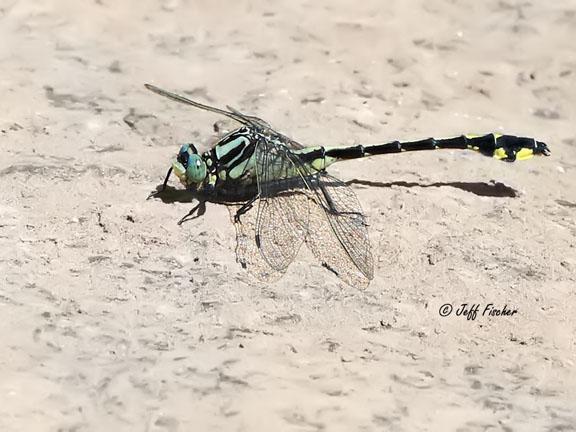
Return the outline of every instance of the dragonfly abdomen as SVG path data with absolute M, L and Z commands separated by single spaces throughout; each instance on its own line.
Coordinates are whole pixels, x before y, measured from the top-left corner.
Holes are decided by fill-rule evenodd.
M 520 137 L 510 135 L 488 134 L 483 136 L 467 135 L 445 139 L 428 138 L 423 140 L 407 142 L 394 141 L 385 144 L 365 146 L 361 145 L 341 148 L 318 148 L 307 154 L 307 158 L 331 158 L 335 160 L 346 160 L 385 154 L 399 153 L 413 151 L 445 149 L 468 149 L 477 151 L 486 156 L 511 161 L 527 159 L 535 155 L 549 155 L 550 151 L 545 143 L 537 141 L 532 138 Z

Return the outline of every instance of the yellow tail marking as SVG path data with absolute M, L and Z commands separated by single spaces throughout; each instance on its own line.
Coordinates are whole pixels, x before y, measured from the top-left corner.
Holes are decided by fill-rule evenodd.
M 493 156 L 494 158 L 499 159 L 503 159 L 508 157 L 505 150 L 502 148 L 497 148 L 494 153 Z
M 517 152 L 516 157 L 517 160 L 524 160 L 532 158 L 534 155 L 534 153 L 532 149 L 526 148 L 522 148 L 521 150 Z

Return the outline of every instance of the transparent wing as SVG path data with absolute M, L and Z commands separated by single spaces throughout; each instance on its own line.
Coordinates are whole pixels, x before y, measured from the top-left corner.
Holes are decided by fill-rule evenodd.
M 270 128 L 271 130 L 271 125 L 267 122 L 264 120 L 258 117 L 250 115 L 245 114 L 234 108 L 228 105 L 227 104 L 227 109 L 234 114 L 246 119 L 248 119 L 254 123 L 262 127 L 263 128 Z
M 316 192 L 315 196 L 320 204 L 313 209 L 309 229 L 309 234 L 306 240 L 309 247 L 317 258 L 329 269 L 351 285 L 366 285 L 373 277 L 373 261 L 366 220 L 357 197 L 353 190 L 345 183 L 323 172 L 319 172 L 310 183 Z
M 309 217 L 309 206 L 306 194 L 308 187 L 295 162 L 298 158 L 286 147 L 261 137 L 255 149 L 255 158 L 259 197 L 256 224 L 256 244 L 267 263 L 276 271 L 284 271 L 297 255 L 307 233 Z
M 303 149 L 306 147 L 305 146 L 298 142 L 270 128 L 269 127 L 269 132 L 273 133 L 275 136 L 275 138 L 281 141 L 287 146 L 293 149 L 300 150 L 298 149 Z
M 281 142 L 284 145 L 292 149 L 296 149 L 296 150 L 305 148 L 305 146 L 298 142 L 280 133 L 273 129 L 269 123 L 262 119 L 254 116 L 244 114 L 230 106 L 226 106 L 231 112 L 244 118 L 249 119 L 255 123 L 260 129 L 261 133 L 265 134 L 269 140 Z
M 254 241 L 256 234 L 256 218 L 257 214 L 256 207 L 245 213 L 239 220 L 235 218 L 236 213 L 241 207 L 241 205 L 233 205 L 228 207 L 230 218 L 234 225 L 236 232 L 236 259 L 239 264 L 254 276 L 260 280 L 269 283 L 276 281 L 284 274 L 284 271 L 278 271 L 272 268 L 268 263 Z
M 228 111 L 194 101 L 186 97 L 173 93 L 150 84 L 145 84 L 145 88 L 155 93 L 172 100 L 201 109 L 207 111 L 223 115 L 247 126 L 257 127 L 262 131 L 271 135 L 275 135 L 284 141 L 290 148 L 299 149 L 304 148 L 303 145 L 273 130 L 269 123 L 257 117 L 244 114 L 233 108 L 227 105 Z
M 237 111 L 231 112 L 197 102 L 191 100 L 185 97 L 168 91 L 149 84 L 144 84 L 145 88 L 155 93 L 172 100 L 188 105 L 207 111 L 223 115 L 232 119 L 242 124 L 249 126 L 253 126 L 257 125 L 252 121 L 250 116 L 245 116 Z
M 324 172 L 319 172 L 301 161 L 299 157 L 283 144 L 262 138 L 256 148 L 256 159 L 259 193 L 260 197 L 256 227 L 256 241 L 261 252 L 272 268 L 281 271 L 294 259 L 304 238 L 315 255 L 321 262 L 348 283 L 364 285 L 373 278 L 373 261 L 366 220 L 355 193 L 348 185 Z

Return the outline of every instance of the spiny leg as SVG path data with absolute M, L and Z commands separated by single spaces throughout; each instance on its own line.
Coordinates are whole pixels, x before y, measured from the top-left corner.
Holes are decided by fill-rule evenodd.
M 256 195 L 248 201 L 241 206 L 236 212 L 234 216 L 234 222 L 236 223 L 240 222 L 240 216 L 244 214 L 250 210 L 253 206 L 254 202 L 258 199 L 259 199 L 259 195 Z
M 327 209 L 329 213 L 336 216 L 343 215 L 356 215 L 363 216 L 363 214 L 359 212 L 349 212 L 339 211 L 336 207 L 336 205 L 333 200 L 329 193 L 326 189 L 325 185 L 319 182 L 319 187 L 327 203 L 329 208 Z
M 205 214 L 206 208 L 206 202 L 204 201 L 199 201 L 197 205 L 192 208 L 186 215 L 179 220 L 177 224 L 180 225 L 185 222 L 185 221 L 194 219 L 201 216 Z M 193 213 L 197 213 L 194 217 L 190 217 L 194 215 L 195 214 Z
M 162 187 L 160 191 L 163 192 L 166 190 L 167 185 L 168 181 L 173 169 L 171 166 L 168 171 L 164 181 Z
M 173 169 L 171 166 L 168 171 L 162 186 L 161 189 L 150 193 L 148 197 L 147 196 L 147 200 L 159 194 L 159 193 L 163 193 L 166 190 L 168 181 Z

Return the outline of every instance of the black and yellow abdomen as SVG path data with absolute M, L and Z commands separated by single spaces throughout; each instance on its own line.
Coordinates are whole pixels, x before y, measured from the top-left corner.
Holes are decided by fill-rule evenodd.
M 320 147 L 301 150 L 297 152 L 306 163 L 311 164 L 319 169 L 323 169 L 337 161 L 353 159 L 378 155 L 417 151 L 444 149 L 468 149 L 480 152 L 483 155 L 510 162 L 528 159 L 536 155 L 544 155 L 548 156 L 550 152 L 546 144 L 532 138 L 520 137 L 510 135 L 488 134 L 483 136 L 473 135 L 464 135 L 457 137 L 445 139 L 430 138 L 418 141 L 404 142 L 396 141 L 379 145 L 325 148 Z

